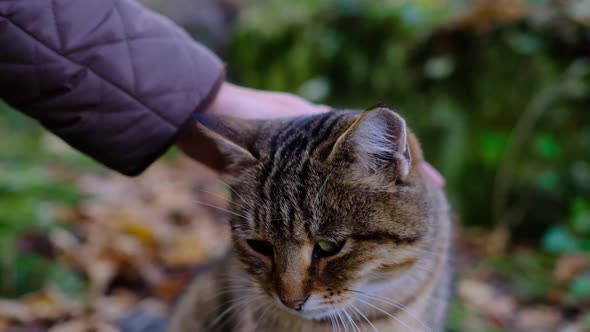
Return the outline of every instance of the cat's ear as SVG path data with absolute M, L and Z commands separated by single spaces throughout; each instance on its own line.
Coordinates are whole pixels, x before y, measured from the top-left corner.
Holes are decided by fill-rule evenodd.
M 408 132 L 404 119 L 391 109 L 379 106 L 363 112 L 338 140 L 334 149 L 346 151 L 346 154 L 353 156 L 352 166 L 357 175 L 361 177 L 371 176 L 378 173 L 386 175 L 394 175 L 397 179 L 402 180 L 408 176 L 412 158 L 408 144 Z
M 197 114 L 193 116 L 196 121 L 198 129 L 203 135 L 204 139 L 208 140 L 216 147 L 217 151 L 212 153 L 219 153 L 222 160 L 222 171 L 231 173 L 244 166 L 255 163 L 257 160 L 250 150 L 257 135 L 260 125 L 260 121 L 256 120 L 246 120 L 227 116 L 203 114 Z

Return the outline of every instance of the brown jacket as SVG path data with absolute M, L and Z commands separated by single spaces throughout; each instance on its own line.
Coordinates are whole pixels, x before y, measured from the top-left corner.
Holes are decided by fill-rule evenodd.
M 205 108 L 216 92 L 223 79 L 223 65 L 217 57 L 169 20 L 146 9 L 132 0 L 78 0 L 74 1 L 44 0 L 33 1 L 17 0 L 0 0 L 0 98 L 33 118 L 74 147 L 123 174 L 134 175 L 141 172 L 170 146 L 193 112 Z

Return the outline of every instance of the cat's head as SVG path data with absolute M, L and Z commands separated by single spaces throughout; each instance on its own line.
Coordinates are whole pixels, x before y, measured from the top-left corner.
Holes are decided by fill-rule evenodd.
M 407 128 L 404 120 L 395 112 L 382 106 L 362 112 L 340 111 L 288 119 L 264 120 L 243 120 L 202 115 L 199 120 L 206 135 L 213 140 L 230 165 L 228 181 L 233 190 L 231 224 L 236 255 L 251 278 L 267 296 L 288 311 L 314 319 L 324 318 L 362 297 L 364 292 L 388 285 L 414 266 L 420 253 L 420 244 L 431 222 L 431 204 L 426 197 L 420 166 L 422 156 L 418 142 Z

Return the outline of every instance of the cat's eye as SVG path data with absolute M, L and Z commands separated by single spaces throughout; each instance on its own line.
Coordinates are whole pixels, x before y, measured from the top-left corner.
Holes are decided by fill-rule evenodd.
M 258 253 L 268 257 L 272 257 L 273 255 L 273 248 L 271 244 L 269 242 L 261 240 L 248 240 L 246 241 L 250 248 Z
M 314 257 L 318 258 L 321 257 L 327 257 L 332 256 L 336 254 L 341 250 L 344 245 L 345 241 L 338 242 L 334 242 L 321 240 L 315 244 L 314 249 Z

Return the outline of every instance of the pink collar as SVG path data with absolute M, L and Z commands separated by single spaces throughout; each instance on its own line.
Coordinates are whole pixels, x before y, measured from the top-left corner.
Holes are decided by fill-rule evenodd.
M 442 188 L 445 186 L 445 180 L 443 176 L 432 166 L 427 162 L 423 161 L 421 165 L 423 170 L 425 174 L 433 180 L 435 184 Z

